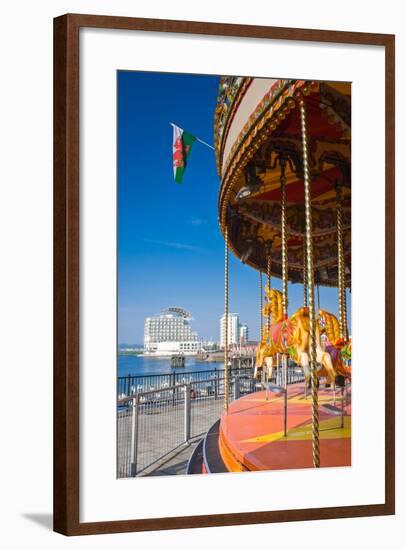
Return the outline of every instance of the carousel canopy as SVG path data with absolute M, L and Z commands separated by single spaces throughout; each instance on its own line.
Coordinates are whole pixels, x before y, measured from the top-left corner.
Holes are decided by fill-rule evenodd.
M 350 286 L 351 234 L 351 175 L 350 171 L 351 143 L 351 83 L 226 77 L 221 79 L 215 116 L 215 144 L 217 165 L 221 180 L 219 199 L 219 219 L 222 232 L 227 228 L 230 248 L 244 262 L 261 271 L 266 271 L 267 256 L 270 252 L 272 274 L 281 278 L 281 200 L 280 177 L 283 170 L 286 178 L 286 201 L 288 268 L 288 279 L 292 282 L 303 282 L 305 222 L 302 148 L 300 119 L 297 99 L 304 96 L 307 110 L 307 130 L 309 143 L 315 280 L 321 285 L 338 286 L 338 259 L 336 201 L 337 187 L 341 197 L 346 284 Z

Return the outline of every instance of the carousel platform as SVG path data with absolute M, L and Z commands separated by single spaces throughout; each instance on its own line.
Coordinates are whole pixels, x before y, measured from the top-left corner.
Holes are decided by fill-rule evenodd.
M 287 436 L 284 435 L 284 395 L 270 392 L 261 391 L 247 395 L 230 404 L 228 413 L 223 413 L 221 419 L 215 423 L 205 436 L 195 457 L 191 457 L 189 473 L 209 473 L 312 468 L 311 416 L 311 404 L 310 391 L 306 397 L 304 384 L 295 384 L 288 387 L 287 402 Z M 341 390 L 319 388 L 320 442 L 321 467 L 338 467 L 351 465 L 351 416 L 350 389 L 346 390 L 343 414 L 342 409 Z

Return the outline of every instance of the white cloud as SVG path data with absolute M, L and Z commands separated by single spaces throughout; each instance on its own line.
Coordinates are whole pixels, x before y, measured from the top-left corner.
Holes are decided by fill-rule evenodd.
M 178 249 L 180 249 L 192 251 L 200 251 L 203 250 L 199 247 L 192 245 L 184 243 L 178 242 L 165 241 L 149 239 L 144 239 L 144 241 L 149 243 L 168 247 Z
M 203 225 L 207 223 L 206 220 L 197 217 L 193 217 L 193 216 L 189 218 L 190 224 L 194 226 L 198 226 Z

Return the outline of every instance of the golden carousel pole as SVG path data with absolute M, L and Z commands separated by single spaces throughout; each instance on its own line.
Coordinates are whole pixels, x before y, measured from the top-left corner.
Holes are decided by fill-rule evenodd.
M 271 287 L 271 257 L 272 241 L 268 241 L 266 244 L 267 262 L 267 285 L 268 293 L 270 293 Z M 267 342 L 269 346 L 270 344 L 270 337 L 271 315 L 271 311 L 269 307 L 268 309 L 267 324 Z
M 343 289 L 343 295 L 344 299 L 343 304 L 343 310 L 344 330 L 344 337 L 347 341 L 349 338 L 348 328 L 347 317 L 347 308 L 346 299 L 347 301 L 346 292 L 346 279 L 344 276 Z M 345 271 L 345 263 L 343 258 L 343 268 Z
M 302 97 L 299 102 L 300 110 L 304 176 L 305 204 L 306 238 L 306 255 L 308 286 L 309 318 L 309 330 L 310 334 L 309 351 L 310 372 L 311 380 L 312 414 L 312 440 L 313 466 L 319 469 L 320 465 L 319 434 L 319 417 L 318 394 L 318 383 L 316 357 L 316 337 L 314 291 L 314 271 L 313 258 L 312 225 L 311 188 L 310 184 L 308 144 L 306 120 L 306 111 L 304 99 Z
M 303 266 L 303 290 L 304 296 L 303 303 L 304 307 L 308 307 L 308 282 L 307 273 L 306 258 L 307 254 L 306 249 L 306 242 L 304 237 L 303 252 L 303 259 L 304 257 Z
M 267 267 L 266 271 L 267 281 L 267 292 L 269 293 L 271 289 L 271 257 L 270 257 L 272 245 L 272 241 L 268 241 L 265 243 L 265 247 L 267 258 Z M 271 312 L 270 307 L 267 308 L 266 331 L 266 346 L 270 347 L 271 340 L 270 336 L 271 316 Z M 267 381 L 268 383 L 268 372 L 263 365 L 262 374 L 262 385 Z M 267 397 L 267 391 L 266 393 L 266 399 Z
M 263 277 L 261 269 L 260 271 L 259 283 L 260 295 L 259 305 L 260 323 L 260 342 L 262 346 L 263 340 L 263 335 L 264 337 L 263 330 Z M 265 380 L 265 369 L 263 364 L 262 369 L 262 383 L 264 386 Z
M 284 156 L 280 156 L 280 166 L 281 170 L 280 175 L 281 205 L 281 236 L 282 270 L 282 307 L 283 319 L 287 319 L 288 315 L 288 250 L 287 237 L 288 239 L 287 231 L 286 208 L 286 179 L 285 172 L 287 160 Z M 285 377 L 284 383 L 286 382 L 287 376 L 287 355 L 283 353 L 281 358 L 282 362 L 282 369 L 278 380 L 280 385 L 283 383 L 283 377 Z M 279 374 L 279 364 L 277 367 L 277 374 Z
M 259 284 L 260 290 L 260 301 L 259 305 L 260 309 L 260 342 L 262 342 L 263 338 L 263 275 L 261 269 L 260 272 Z
M 337 223 L 337 234 L 338 256 L 338 287 L 339 309 L 339 334 L 340 338 L 347 338 L 347 320 L 345 282 L 345 267 L 344 254 L 343 231 L 341 186 L 337 182 L 336 187 L 336 201 Z
M 226 411 L 228 411 L 229 401 L 229 379 L 228 356 L 228 320 L 229 314 L 228 285 L 228 252 L 229 254 L 228 245 L 228 229 L 226 226 L 225 231 L 225 265 L 224 269 L 225 281 L 224 291 L 225 297 L 225 348 L 224 352 L 225 382 L 225 398 L 224 407 Z
M 286 159 L 281 156 L 280 163 L 281 171 L 280 178 L 281 200 L 281 236 L 282 258 L 282 307 L 283 317 L 287 319 L 288 303 L 288 265 L 287 242 L 286 210 L 286 178 L 285 174 L 286 164 Z

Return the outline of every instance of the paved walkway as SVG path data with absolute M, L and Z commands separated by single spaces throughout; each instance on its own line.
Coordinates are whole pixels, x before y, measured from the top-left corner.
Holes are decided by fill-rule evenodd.
M 185 475 L 185 471 L 189 460 L 193 452 L 199 441 L 199 438 L 197 440 L 188 445 L 183 447 L 172 457 L 165 461 L 161 464 L 156 465 L 154 470 L 150 472 L 149 476 L 183 475 Z
M 158 468 L 165 470 L 170 469 L 170 473 L 183 474 L 182 465 L 185 468 L 192 449 L 190 445 L 184 445 L 185 435 L 184 402 L 178 402 L 174 404 L 168 403 L 158 407 L 151 405 L 141 406 L 138 422 L 138 438 L 137 469 L 138 475 L 149 475 Z M 224 398 L 207 397 L 202 399 L 191 400 L 190 431 L 190 437 L 192 441 L 199 436 L 203 436 L 215 421 L 219 419 L 224 407 Z M 132 412 L 131 410 L 118 413 L 118 477 L 128 477 L 130 473 L 130 456 L 132 429 Z

